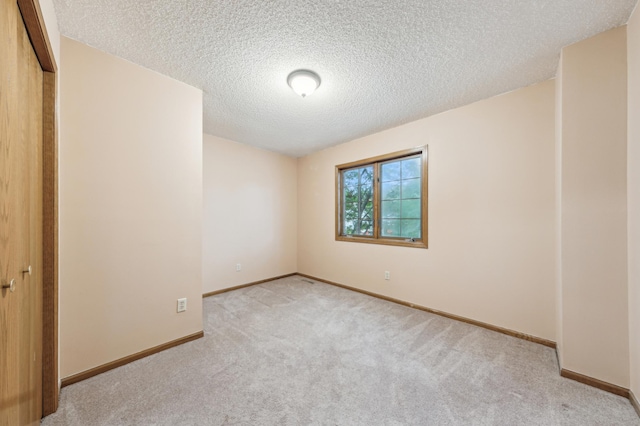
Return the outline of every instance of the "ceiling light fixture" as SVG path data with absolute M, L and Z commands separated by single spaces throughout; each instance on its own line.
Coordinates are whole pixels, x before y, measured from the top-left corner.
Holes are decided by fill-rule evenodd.
M 320 86 L 321 81 L 319 76 L 314 71 L 302 70 L 297 70 L 290 73 L 287 79 L 288 85 L 292 88 L 294 92 L 303 97 L 310 95 Z

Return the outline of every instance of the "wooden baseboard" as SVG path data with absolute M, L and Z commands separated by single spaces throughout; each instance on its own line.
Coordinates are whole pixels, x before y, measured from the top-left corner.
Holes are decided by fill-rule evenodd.
M 631 404 L 640 418 L 640 404 L 633 391 L 629 390 L 629 399 L 631 403 Z
M 451 319 L 484 328 L 514 337 L 543 345 L 555 349 L 556 347 L 556 342 L 523 333 L 489 324 L 460 316 L 437 310 L 401 300 L 389 297 L 368 291 L 315 277 L 309 275 L 298 273 L 298 275 L 314 280 L 332 285 L 354 291 L 374 297 L 420 310 L 431 313 Z
M 606 382 L 578 373 L 565 369 L 561 369 L 559 374 L 563 377 L 606 391 L 626 398 L 630 398 L 630 390 L 610 383 Z
M 121 366 L 165 350 L 203 337 L 205 332 L 201 331 L 148 349 L 142 351 L 122 358 L 79 373 L 63 378 L 61 382 L 61 388 L 92 377 Z
M 204 293 L 202 297 L 204 298 L 220 294 L 231 291 L 264 283 L 280 279 L 285 278 L 299 274 L 295 273 L 291 273 L 287 274 L 270 278 L 265 279 L 244 284 L 215 291 Z

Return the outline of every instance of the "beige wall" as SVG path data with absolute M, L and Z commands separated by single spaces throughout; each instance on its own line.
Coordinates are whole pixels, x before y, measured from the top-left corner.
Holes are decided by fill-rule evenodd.
M 291 273 L 297 272 L 297 159 L 204 134 L 204 176 L 203 180 L 204 200 L 203 245 L 203 293 Z M 236 272 L 236 263 L 243 265 L 241 272 Z
M 555 341 L 554 226 L 554 81 L 538 84 L 372 135 L 301 158 L 298 163 L 298 270 L 303 273 Z M 419 249 L 334 241 L 335 165 L 425 144 L 429 144 L 429 249 Z M 384 281 L 384 271 L 391 271 L 391 281 Z
M 628 192 L 628 236 L 629 286 L 630 352 L 631 388 L 636 397 L 640 397 L 640 10 L 637 6 L 627 28 L 628 78 L 628 168 L 627 172 Z
M 563 316 L 562 303 L 562 227 L 562 158 L 562 111 L 561 107 L 562 97 L 562 78 L 556 78 L 555 83 L 555 187 L 555 289 L 555 321 L 556 351 L 559 364 L 562 365 L 562 352 L 563 333 L 562 320 Z M 557 71 L 557 75 L 562 76 L 562 53 L 561 55 Z
M 202 210 L 202 91 L 66 38 L 61 39 L 61 82 L 60 203 L 60 338 L 61 378 L 202 330 L 201 228 Z M 188 311 L 176 314 L 176 300 L 182 297 L 188 298 Z
M 563 368 L 625 387 L 629 386 L 628 308 L 627 295 L 627 217 L 626 156 L 627 142 L 626 27 L 619 27 L 563 49 L 561 75 L 561 140 L 561 232 L 562 340 L 561 344 Z

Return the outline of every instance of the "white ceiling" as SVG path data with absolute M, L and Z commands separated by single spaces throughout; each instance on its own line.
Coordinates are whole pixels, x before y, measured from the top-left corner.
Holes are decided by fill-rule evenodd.
M 204 90 L 204 132 L 293 156 L 300 156 L 413 120 L 554 77 L 561 47 L 626 23 L 638 0 L 253 0 L 53 0 L 62 34 Z M 312 96 L 302 99 L 286 85 L 287 74 L 299 68 L 312 69 L 320 75 L 323 83 Z

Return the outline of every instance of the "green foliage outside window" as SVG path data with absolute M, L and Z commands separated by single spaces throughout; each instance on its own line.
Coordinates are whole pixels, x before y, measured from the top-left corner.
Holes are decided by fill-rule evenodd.
M 344 187 L 343 193 L 344 219 L 344 233 L 347 235 L 373 235 L 373 166 L 344 171 L 343 175 Z

